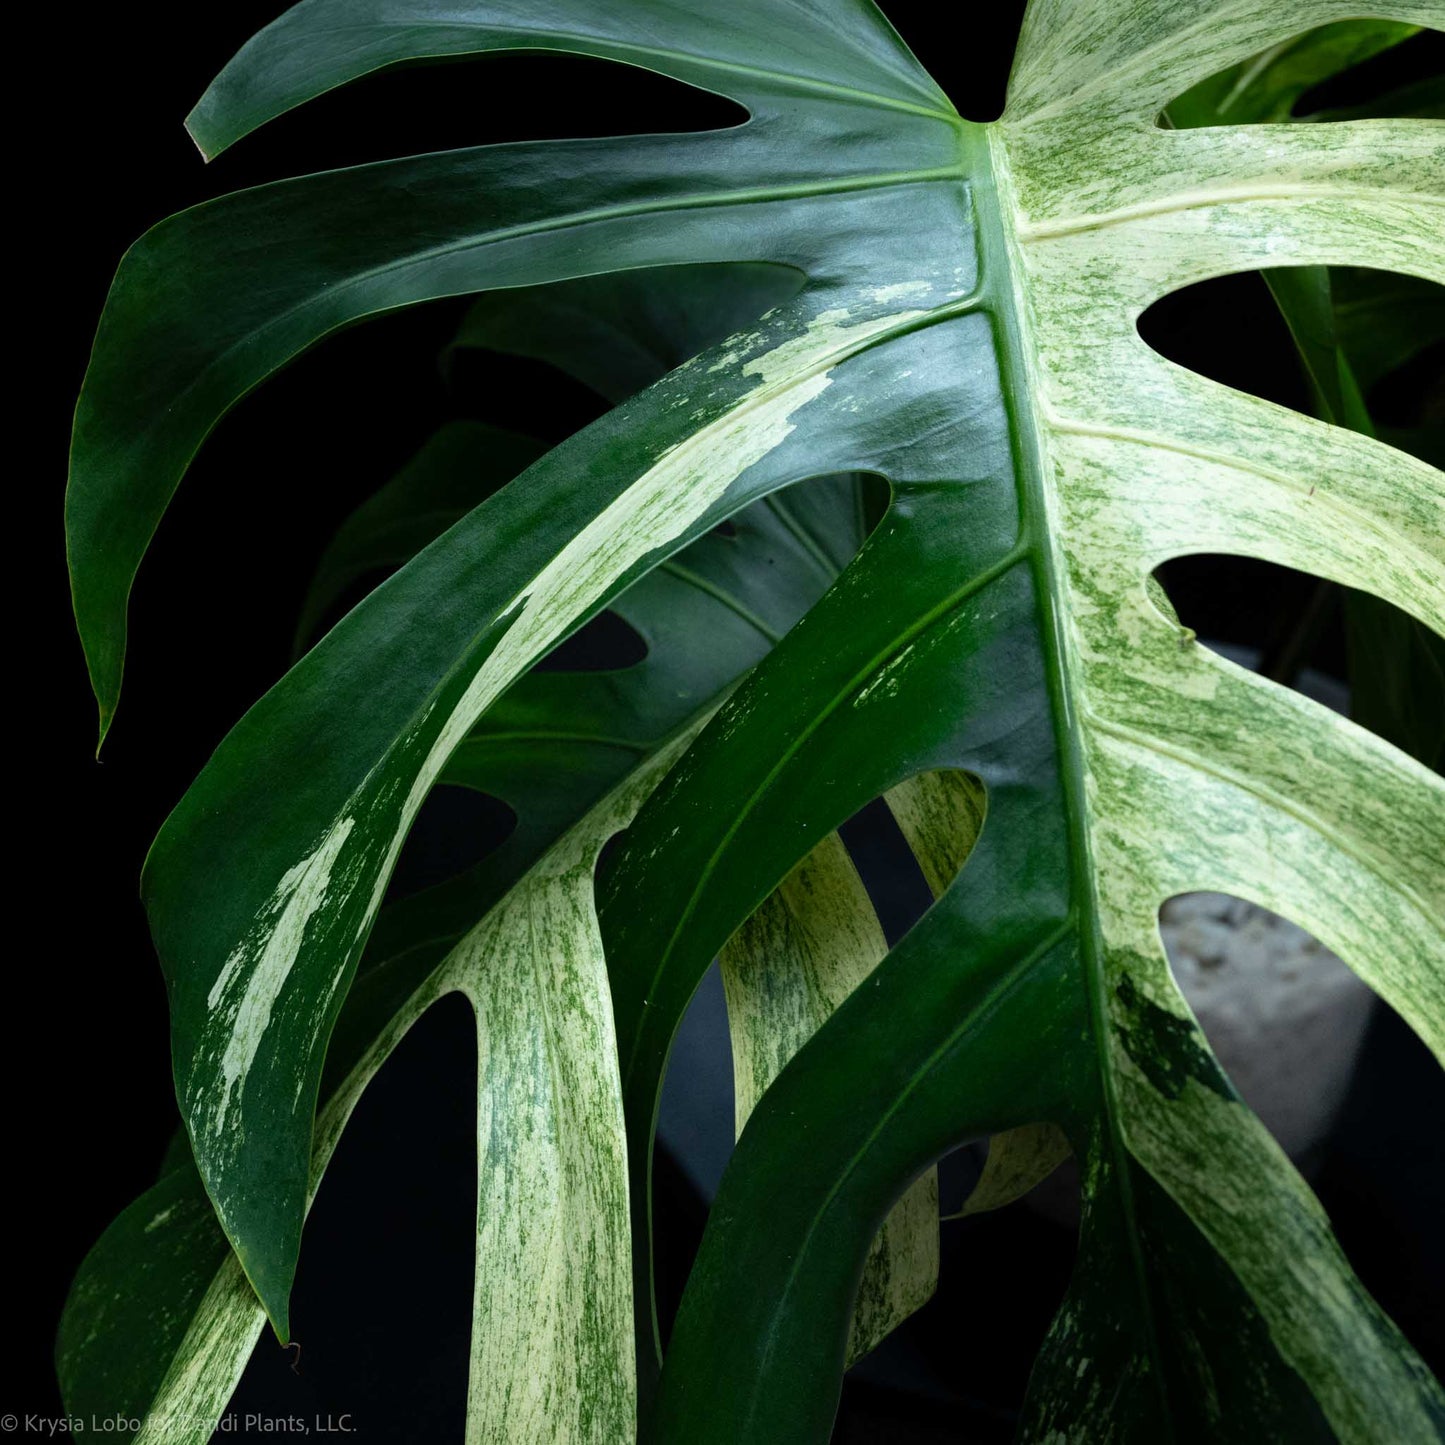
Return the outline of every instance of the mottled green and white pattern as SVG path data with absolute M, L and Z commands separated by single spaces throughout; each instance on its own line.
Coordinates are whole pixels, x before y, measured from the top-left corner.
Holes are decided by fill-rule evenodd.
M 1138 338 L 1134 320 L 1160 295 L 1211 276 L 1262 266 L 1367 264 L 1445 283 L 1445 139 L 1439 127 L 1401 121 L 1168 132 L 1151 124 L 1164 104 L 1190 84 L 1312 24 L 1353 14 L 1348 5 L 1155 4 L 1125 10 L 1064 1 L 1032 5 L 996 147 L 1036 400 L 1037 444 L 1050 511 L 1061 655 L 1083 770 L 1101 1001 L 1111 1026 L 1107 1068 L 1117 1146 L 1142 1165 L 1211 1240 L 1266 1318 L 1274 1345 L 1303 1378 L 1341 1441 L 1434 1441 L 1441 1427 L 1439 1396 L 1423 1399 L 1420 1371 L 1348 1270 L 1318 1206 L 1255 1118 L 1185 1061 L 1182 1088 L 1161 1087 L 1157 1069 L 1133 1056 L 1148 1007 L 1193 1024 L 1167 967 L 1155 920 L 1162 901 L 1180 891 L 1220 888 L 1286 914 L 1333 948 L 1445 1055 L 1445 789 L 1433 774 L 1307 699 L 1265 683 L 1207 651 L 1153 604 L 1145 587 L 1152 569 L 1172 556 L 1209 550 L 1258 556 L 1370 591 L 1445 631 L 1445 487 L 1435 469 L 1380 444 L 1223 388 L 1164 361 Z M 1440 5 L 1386 6 L 1396 19 L 1440 24 Z M 1089 1439 L 1113 1438 L 1106 1410 L 1092 1424 Z M 1207 1052 L 1198 1031 L 1178 1048 Z
M 402 1004 L 318 1117 L 312 1172 L 312 1197 L 360 1095 L 415 1021 L 438 999 L 459 992 L 472 1004 L 478 1028 L 478 1191 L 472 1374 L 468 1405 L 468 1442 L 534 1440 L 566 1445 L 610 1445 L 633 1434 L 636 1410 L 626 1168 L 610 1000 L 592 901 L 592 875 L 601 845 L 625 823 L 695 728 L 653 755 L 543 858 Z M 142 1445 L 200 1445 L 212 1436 L 266 1322 L 265 1312 L 232 1254 L 205 1288 L 152 1401 L 135 1406 Z M 190 1221 L 170 1209 L 148 1221 L 148 1229 L 183 1230 Z
M 636 1409 L 626 1150 L 606 968 L 593 905 L 593 875 L 601 846 L 629 817 L 678 750 L 676 743 L 638 771 L 582 825 L 561 840 L 443 964 L 439 977 L 468 996 L 476 1012 L 479 1080 L 477 1238 L 467 1445 L 528 1440 L 604 1445 L 634 1434 Z
M 478 1014 L 483 1109 L 471 1439 L 611 1440 L 632 1434 L 634 1377 L 655 1439 L 778 1445 L 827 1439 L 845 1360 L 926 1293 L 935 1238 L 928 1169 L 945 1150 L 988 1135 L 994 1143 L 972 1210 L 1007 1202 L 1073 1148 L 1085 1188 L 1079 1267 L 1033 1372 L 1021 1430 L 1027 1441 L 1435 1441 L 1445 1428 L 1441 1390 L 1349 1271 L 1315 1199 L 1218 1070 L 1167 968 L 1156 919 L 1166 897 L 1197 888 L 1242 894 L 1310 929 L 1445 1052 L 1445 791 L 1438 777 L 1372 735 L 1212 655 L 1160 602 L 1153 569 L 1191 551 L 1252 555 L 1370 591 L 1440 632 L 1445 625 L 1445 485 L 1435 469 L 1371 439 L 1233 392 L 1164 361 L 1139 339 L 1138 316 L 1167 292 L 1231 271 L 1348 263 L 1445 284 L 1445 129 L 1422 119 L 1167 128 L 1159 113 L 1189 87 L 1353 10 L 1340 0 L 1031 0 L 1001 121 L 964 123 L 868 0 L 739 0 L 718 10 L 659 0 L 305 0 L 241 51 L 191 119 L 209 153 L 322 91 L 397 62 L 525 47 L 639 63 L 737 99 L 749 121 L 698 135 L 475 148 L 331 173 L 228 197 L 166 221 L 130 253 L 113 290 L 79 408 L 68 516 L 77 611 L 105 721 L 117 702 L 130 580 L 177 481 L 218 416 L 269 373 L 341 324 L 431 297 L 682 263 L 771 262 L 804 277 L 796 295 L 551 452 L 439 537 L 353 611 L 236 726 L 168 821 L 149 857 L 143 891 L 170 989 L 177 1081 L 196 1162 L 235 1253 L 200 1306 L 161 1394 L 217 1409 L 259 1324 L 241 1269 L 282 1336 L 305 1206 L 349 1106 L 345 1090 L 311 1132 L 328 1045 L 393 868 L 416 812 L 464 738 L 544 653 L 666 557 L 759 497 L 824 474 L 873 471 L 892 485 L 892 508 L 852 564 L 738 687 L 657 788 L 642 774 L 604 822 L 561 840 L 393 1012 L 396 1031 L 440 988 L 465 991 Z M 743 1128 L 659 1373 L 650 1285 L 650 1154 L 660 1081 L 679 1018 L 709 961 L 726 947 Z M 833 830 L 879 793 L 887 796 L 937 898 L 914 931 L 887 953 Z M 1388 0 L 1383 21 L 1445 28 L 1445 0 Z M 596 849 L 639 808 L 594 889 Z
M 956 770 L 920 774 L 890 789 L 885 799 L 918 864 L 933 897 L 939 897 L 962 869 L 984 825 L 987 808 L 986 791 L 976 778 Z M 1026 1124 L 995 1134 L 990 1140 L 983 1170 L 955 1217 L 995 1210 L 1016 1201 L 1049 1176 L 1069 1154 L 1068 1141 L 1055 1124 Z
M 840 838 L 830 833 L 727 944 L 720 957 L 732 1047 L 737 1131 L 741 1133 L 757 1100 L 796 1051 L 854 989 L 860 986 L 887 952 L 887 944 L 867 892 Z M 883 1224 L 866 1261 L 854 1311 L 849 1351 L 850 1362 L 865 1354 L 930 1298 L 938 1282 L 938 1175 L 932 1169 L 910 1187 Z

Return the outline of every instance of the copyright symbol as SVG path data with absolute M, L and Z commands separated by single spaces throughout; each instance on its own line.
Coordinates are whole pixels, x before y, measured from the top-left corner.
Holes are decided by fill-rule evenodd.
M 7 1433 L 12 1433 L 18 1428 L 18 1419 L 16 1415 L 7 1413 L 2 1417 L 0 1417 L 0 1429 Z

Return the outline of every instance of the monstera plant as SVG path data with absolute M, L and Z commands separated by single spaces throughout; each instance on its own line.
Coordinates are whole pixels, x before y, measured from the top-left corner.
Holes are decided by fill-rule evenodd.
M 443 994 L 462 993 L 477 1015 L 479 1144 L 470 1441 L 825 1441 L 845 1368 L 930 1295 L 938 1266 L 936 1160 L 965 1141 L 992 1141 L 970 1210 L 1015 1199 L 1073 1150 L 1083 1186 L 1079 1265 L 1034 1367 L 1020 1431 L 1028 1441 L 1435 1441 L 1445 1429 L 1445 1397 L 1349 1269 L 1317 1201 L 1215 1064 L 1162 954 L 1157 910 L 1179 891 L 1216 888 L 1289 915 L 1339 952 L 1438 1052 L 1445 1043 L 1445 788 L 1402 748 L 1216 656 L 1177 620 L 1152 575 L 1168 559 L 1208 551 L 1269 559 L 1379 598 L 1438 633 L 1445 624 L 1445 483 L 1431 464 L 1372 437 L 1355 374 L 1405 357 L 1408 325 L 1351 353 L 1341 295 L 1367 267 L 1414 284 L 1445 281 L 1445 136 L 1427 113 L 1292 120 L 1293 101 L 1339 67 L 1445 19 L 1441 0 L 1382 0 L 1368 23 L 1347 0 L 1031 0 L 1001 120 L 964 122 L 869 0 L 304 0 L 241 49 L 188 120 L 207 156 L 328 89 L 400 63 L 510 49 L 561 51 L 647 68 L 739 101 L 749 119 L 723 131 L 461 149 L 283 181 L 207 203 L 156 226 L 125 258 L 106 307 L 77 415 L 67 516 L 75 609 L 105 732 L 119 697 L 130 585 L 173 490 L 221 414 L 305 347 L 356 319 L 429 298 L 485 291 L 456 342 L 546 357 L 605 390 L 618 405 L 552 451 L 480 423 L 449 427 L 347 524 L 322 563 L 300 629 L 307 644 L 362 575 L 394 566 L 235 726 L 162 828 L 142 885 L 170 996 L 175 1082 L 185 1126 L 160 1181 L 115 1222 L 80 1270 L 58 1344 L 68 1403 L 139 1418 L 141 1439 L 207 1440 L 267 1320 L 283 1342 L 304 1216 L 356 1100 L 410 1025 Z M 717 957 L 723 960 L 741 1129 L 664 1355 L 654 1302 L 650 1169 L 660 1087 L 681 1014 Z M 1147 306 L 1191 282 L 1273 267 L 1323 420 L 1233 391 L 1163 360 L 1135 328 Z M 430 790 L 444 781 L 502 797 L 518 816 L 507 842 L 449 882 L 381 907 L 398 854 Z M 882 795 L 937 901 L 891 951 L 837 827 Z M 538 660 L 606 609 L 647 641 L 643 662 L 611 673 L 536 671 Z

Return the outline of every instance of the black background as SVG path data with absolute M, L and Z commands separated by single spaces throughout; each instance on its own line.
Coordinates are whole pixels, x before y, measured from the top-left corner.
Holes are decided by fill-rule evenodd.
M 60 515 L 69 414 L 110 276 L 127 243 L 169 212 L 212 195 L 288 174 L 445 147 L 510 139 L 709 127 L 739 118 L 735 106 L 646 73 L 556 57 L 510 57 L 392 73 L 315 102 L 204 167 L 180 123 L 207 80 L 278 4 L 106 6 L 60 15 L 14 53 L 13 68 L 41 82 L 10 147 L 25 176 L 11 304 L 23 321 L 12 356 L 12 495 L 22 514 L 11 535 L 11 767 L 21 812 L 12 833 L 9 975 L 14 981 L 5 1061 L 6 1253 L 19 1265 L 0 1411 L 58 1413 L 49 1360 L 55 1324 L 74 1267 L 111 1217 L 150 1183 L 173 1125 L 164 994 L 135 890 L 145 847 L 165 814 L 232 722 L 287 667 L 292 623 L 309 568 L 336 523 L 456 410 L 433 362 L 465 304 L 443 301 L 368 323 L 325 342 L 241 405 L 219 426 L 184 485 L 137 583 L 125 698 L 102 763 L 92 760 L 94 709 L 68 613 Z M 370 1440 L 454 1438 L 465 1371 L 470 1145 L 466 1014 L 450 1004 L 405 1049 L 336 1162 L 336 1204 L 323 1192 L 298 1280 L 297 1331 L 305 1343 L 300 1377 L 268 1346 L 242 1397 L 265 1409 L 351 1412 Z M 927 1314 L 937 1342 L 910 1401 L 868 1385 L 849 1387 L 840 1435 L 862 1439 L 1004 1439 L 1036 1343 L 1068 1272 L 1069 1241 L 1014 1210 L 951 1239 L 946 1291 Z M 1441 1283 L 1440 1081 L 1399 1023 L 1383 1012 L 1322 1187 L 1357 1267 L 1421 1345 L 1430 1349 L 1429 1302 Z M 1164 303 L 1147 324 L 1161 349 L 1247 389 L 1304 404 L 1282 331 L 1252 277 Z M 889 13 L 967 116 L 997 115 L 1019 6 L 992 5 L 993 25 L 961 30 L 956 8 L 909 0 Z M 1303 581 L 1264 567 L 1201 562 L 1177 578 L 1180 612 L 1203 636 L 1268 646 L 1309 590 Z M 587 394 L 511 362 L 481 376 L 498 391 L 470 412 L 557 439 L 597 412 Z M 680 1227 L 672 1273 L 680 1274 L 699 1207 L 676 1184 Z M 1315 664 L 1339 671 L 1337 629 L 1317 644 Z M 389 1148 L 384 1178 L 365 1168 L 369 1148 Z

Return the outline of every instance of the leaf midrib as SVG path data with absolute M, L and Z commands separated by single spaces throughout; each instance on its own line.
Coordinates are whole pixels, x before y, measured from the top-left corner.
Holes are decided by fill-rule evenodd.
M 792 737 L 762 780 L 739 808 L 702 869 L 677 922 L 659 956 L 659 961 L 643 993 L 645 1000 L 654 996 L 659 982 L 718 865 L 736 835 L 776 779 L 805 744 L 837 709 L 902 651 L 934 627 L 942 623 L 965 602 L 1027 558 L 1027 547 L 1017 543 L 1001 558 L 971 578 L 922 616 L 898 632 L 862 666 L 814 713 L 807 725 Z M 642 1044 L 642 1029 L 636 1028 L 623 1071 L 624 1091 L 629 1088 Z
M 1020 508 L 1034 574 L 1046 653 L 1044 665 L 1058 751 L 1071 870 L 1071 916 L 1077 917 L 1083 980 L 1103 1100 L 1103 1121 L 1121 1209 L 1126 1220 L 1125 1239 L 1167 1442 L 1177 1439 L 1168 1405 L 1158 1329 L 1142 1248 L 1129 1151 L 1122 1132 L 1119 1092 L 1111 1061 L 1109 1018 L 1083 744 L 1073 696 L 1082 694 L 1075 684 L 1065 626 L 1067 592 L 1050 503 L 1051 482 L 1042 411 L 1044 392 L 1036 366 L 1023 275 L 1021 219 L 1002 127 L 989 129 L 986 163 L 992 189 L 978 197 L 980 264 L 991 295 L 1005 402 L 1013 422 Z

